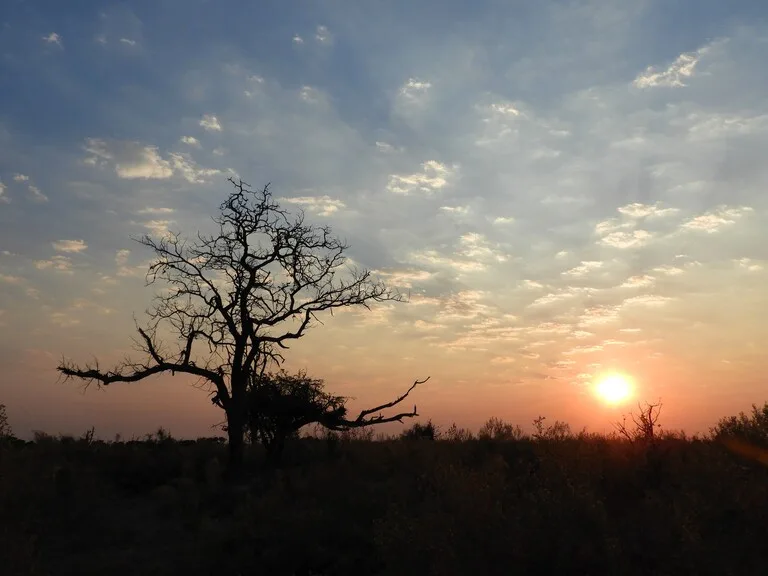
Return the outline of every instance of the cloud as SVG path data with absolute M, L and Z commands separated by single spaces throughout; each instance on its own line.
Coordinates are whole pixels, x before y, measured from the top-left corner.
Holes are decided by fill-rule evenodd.
M 25 182 L 29 180 L 29 176 L 19 173 L 15 173 L 13 176 L 13 180 L 16 182 Z
M 325 195 L 323 196 L 311 196 L 288 198 L 281 198 L 281 201 L 288 203 L 301 205 L 310 211 L 324 217 L 330 216 L 347 206 L 343 201 Z
M 658 202 L 652 205 L 638 203 L 634 203 L 618 208 L 618 211 L 622 214 L 634 219 L 649 217 L 662 217 L 672 215 L 678 213 L 680 209 L 674 208 L 661 208 Z
M 500 216 L 495 218 L 494 217 L 493 224 L 496 225 L 504 225 L 513 224 L 516 220 L 512 217 L 508 217 Z
M 10 203 L 10 199 L 8 197 L 5 193 L 7 189 L 7 186 L 1 182 L 0 183 L 0 204 L 6 203 Z
M 760 263 L 755 262 L 749 258 L 741 258 L 735 260 L 735 263 L 741 268 L 746 270 L 750 272 L 755 272 L 763 270 L 764 266 Z
M 421 80 L 416 78 L 409 78 L 400 88 L 398 92 L 400 98 L 407 103 L 415 103 L 422 102 L 432 87 L 430 82 Z
M 7 275 L 0 273 L 0 282 L 8 284 L 18 285 L 24 282 L 23 278 L 17 276 Z
M 629 278 L 623 283 L 621 285 L 622 288 L 640 288 L 653 286 L 655 282 L 655 278 L 651 276 L 647 275 L 637 275 Z
M 150 220 L 142 223 L 141 224 L 143 227 L 148 229 L 153 235 L 162 237 L 169 233 L 169 226 L 176 222 L 173 220 Z
M 384 278 L 387 284 L 396 288 L 405 288 L 409 289 L 420 284 L 428 281 L 434 277 L 434 273 L 424 270 L 410 268 L 410 269 L 383 271 L 374 269 L 373 273 Z
M 136 41 L 131 39 L 125 38 L 120 38 L 120 43 L 127 45 L 132 47 L 136 45 Z
M 327 27 L 323 25 L 319 25 L 316 29 L 315 38 L 319 43 L 327 45 L 333 43 L 333 38 Z
M 471 260 L 475 260 L 495 262 L 504 262 L 508 259 L 506 254 L 496 245 L 488 240 L 484 235 L 472 232 L 461 236 L 459 240 L 459 248 L 457 254 Z
M 723 228 L 734 224 L 748 213 L 753 211 L 753 208 L 745 206 L 733 208 L 725 206 L 720 206 L 715 209 L 695 217 L 685 222 L 681 225 L 681 229 L 691 231 L 699 231 L 711 234 L 717 232 Z
M 137 211 L 138 214 L 167 214 L 174 213 L 175 209 L 167 207 L 146 207 Z
M 161 154 L 157 146 L 147 145 L 132 141 L 121 141 L 109 143 L 100 139 L 88 138 L 84 148 L 90 155 L 83 161 L 87 164 L 102 167 L 112 164 L 118 177 L 124 179 L 149 179 L 162 180 L 170 178 L 175 174 L 192 183 L 199 184 L 205 182 L 211 176 L 221 172 L 217 169 L 200 167 L 187 153 L 170 152 L 165 159 Z
M 27 189 L 28 191 L 28 196 L 31 201 L 37 203 L 45 203 L 49 200 L 47 196 L 41 192 L 41 191 L 38 187 L 33 185 L 29 185 Z
M 84 251 L 87 249 L 87 245 L 84 240 L 60 240 L 52 243 L 53 248 L 58 252 L 71 253 L 79 253 Z
M 199 140 L 191 136 L 184 136 L 182 137 L 181 137 L 180 141 L 185 144 L 193 147 L 200 148 L 201 146 Z
M 636 230 L 629 232 L 618 231 L 608 234 L 599 240 L 600 243 L 614 248 L 625 249 L 640 247 L 648 243 L 652 239 L 652 234 L 644 230 Z
M 43 41 L 49 44 L 54 44 L 60 47 L 62 46 L 61 38 L 60 35 L 54 32 L 52 32 L 46 36 L 42 37 Z
M 71 258 L 57 255 L 48 260 L 39 260 L 35 261 L 35 267 L 40 270 L 52 270 L 67 274 L 73 274 Z
M 295 44 L 300 45 L 304 43 L 304 41 L 302 37 L 297 34 L 295 34 L 292 39 L 292 42 Z
M 207 131 L 216 132 L 221 132 L 222 128 L 217 117 L 214 115 L 205 114 L 202 118 L 198 124 Z
M 580 265 L 569 270 L 562 272 L 562 274 L 567 276 L 582 277 L 587 275 L 590 271 L 602 268 L 604 262 L 598 261 L 582 261 Z
M 429 195 L 439 191 L 448 185 L 448 180 L 454 173 L 454 169 L 448 167 L 441 163 L 434 160 L 430 160 L 422 164 L 422 172 L 404 175 L 390 174 L 387 190 L 392 193 L 403 195 L 409 195 L 415 192 L 419 192 Z
M 691 78 L 694 74 L 697 65 L 703 56 L 710 50 L 710 46 L 705 46 L 694 52 L 683 53 L 676 58 L 666 69 L 659 71 L 657 67 L 652 66 L 648 67 L 644 72 L 636 77 L 633 83 L 637 88 L 671 87 L 682 87 L 686 86 L 684 80 Z
M 219 169 L 207 168 L 202 168 L 194 162 L 188 154 L 182 153 L 170 153 L 169 156 L 173 165 L 173 170 L 178 173 L 189 182 L 198 184 L 206 182 L 209 177 L 220 173 Z

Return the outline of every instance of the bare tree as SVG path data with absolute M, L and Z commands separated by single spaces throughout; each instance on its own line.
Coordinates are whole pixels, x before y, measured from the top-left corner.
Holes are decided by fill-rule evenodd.
M 625 415 L 622 421 L 614 424 L 619 434 L 631 443 L 639 442 L 652 443 L 657 439 L 660 428 L 658 422 L 662 405 L 661 402 L 654 404 L 646 403 L 645 408 L 638 404 L 639 414 L 630 413 L 633 426 L 630 426 Z
M 111 370 L 102 370 L 97 361 L 80 367 L 65 359 L 57 368 L 65 378 L 78 378 L 104 386 L 118 382 L 135 382 L 163 372 L 182 373 L 198 377 L 200 383 L 212 387 L 213 403 L 225 411 L 232 469 L 238 469 L 242 462 L 248 411 L 247 393 L 255 375 L 263 374 L 270 365 L 280 365 L 289 343 L 303 336 L 321 312 L 384 301 L 405 301 L 405 297 L 371 277 L 370 271 L 347 267 L 346 244 L 332 235 L 329 226 L 316 227 L 306 224 L 302 213 L 292 219 L 273 199 L 268 185 L 254 192 L 247 183 L 228 178 L 234 189 L 213 219 L 219 230 L 215 235 L 198 234 L 192 242 L 173 232 L 157 240 L 147 235 L 134 240 L 154 251 L 156 257 L 147 271 L 147 286 L 162 280 L 168 289 L 157 294 L 146 327 L 137 327 L 139 338 L 134 340 L 136 350 L 145 357 L 138 361 L 127 359 Z M 177 337 L 177 347 L 171 351 L 159 340 L 161 326 Z

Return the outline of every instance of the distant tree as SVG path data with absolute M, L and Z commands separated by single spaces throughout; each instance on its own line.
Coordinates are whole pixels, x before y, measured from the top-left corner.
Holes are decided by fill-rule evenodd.
M 273 201 L 268 185 L 256 193 L 244 181 L 228 178 L 234 189 L 214 219 L 219 229 L 215 235 L 198 234 L 191 243 L 178 233 L 170 233 L 158 240 L 146 235 L 135 240 L 156 253 L 147 273 L 147 285 L 163 280 L 169 287 L 156 295 L 146 328 L 137 327 L 136 349 L 145 356 L 140 362 L 128 359 L 111 370 L 102 370 L 97 362 L 80 367 L 64 359 L 57 368 L 65 378 L 78 378 L 104 386 L 117 382 L 135 382 L 164 372 L 191 374 L 214 391 L 212 402 L 225 412 L 232 469 L 241 468 L 252 375 L 264 374 L 268 367 L 283 363 L 282 353 L 291 341 L 301 338 L 322 312 L 386 301 L 404 301 L 401 294 L 372 279 L 370 271 L 348 267 L 345 255 L 348 245 L 331 235 L 331 228 L 306 225 L 302 212 L 293 219 Z M 179 339 L 175 351 L 166 350 L 159 338 L 159 327 L 165 327 Z
M 13 436 L 13 432 L 8 420 L 7 416 L 6 407 L 4 404 L 0 404 L 0 438 L 8 438 Z
M 386 417 L 376 413 L 400 404 L 417 385 L 427 381 L 416 381 L 406 393 L 393 401 L 361 412 L 354 420 L 347 417 L 346 397 L 333 395 L 324 390 L 324 380 L 309 377 L 305 370 L 293 375 L 281 371 L 277 373 L 253 374 L 248 392 L 248 428 L 251 442 L 260 442 L 266 449 L 268 458 L 273 464 L 280 460 L 287 439 L 294 437 L 298 438 L 299 429 L 315 423 L 330 431 L 347 432 L 356 429 L 396 421 L 401 422 L 405 418 L 417 416 L 416 409 Z
M 437 440 L 440 434 L 437 426 L 430 420 L 426 424 L 416 423 L 411 426 L 411 427 L 401 433 L 401 439 L 406 440 Z
M 503 441 L 516 440 L 520 440 L 526 436 L 519 425 L 513 425 L 496 417 L 490 417 L 480 429 L 478 437 L 484 440 L 499 440 Z

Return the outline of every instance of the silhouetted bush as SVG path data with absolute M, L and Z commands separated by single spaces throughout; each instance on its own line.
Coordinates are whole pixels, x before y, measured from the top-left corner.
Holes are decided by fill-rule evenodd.
M 765 447 L 768 447 L 768 401 L 761 408 L 753 403 L 751 413 L 747 414 L 742 412 L 737 416 L 733 416 L 722 418 L 710 431 L 713 438 L 720 440 L 731 437 L 741 439 L 753 444 Z
M 412 425 L 412 426 L 402 432 L 400 437 L 405 440 L 436 440 L 439 436 L 439 429 L 429 420 L 426 424 L 416 423 Z
M 628 442 L 615 435 L 571 434 L 568 427 L 539 420 L 534 436 L 526 437 L 499 419 L 490 419 L 480 440 L 454 426 L 441 435 L 431 422 L 406 429 L 406 438 L 438 438 L 445 441 L 370 440 L 370 436 L 327 431 L 296 440 L 295 451 L 287 448 L 286 465 L 278 469 L 258 464 L 239 483 L 228 482 L 221 470 L 227 447 L 215 438 L 183 443 L 161 433 L 139 440 L 104 443 L 95 438 L 39 435 L 21 450 L 0 443 L 0 572 L 4 574 L 175 574 L 190 576 L 213 574 L 380 574 L 574 574 L 638 576 L 648 574 L 765 574 L 768 552 L 764 544 L 768 505 L 768 467 L 727 449 L 718 437 L 704 439 L 668 433 L 655 436 L 654 442 Z M 258 444 L 249 451 L 264 451 Z

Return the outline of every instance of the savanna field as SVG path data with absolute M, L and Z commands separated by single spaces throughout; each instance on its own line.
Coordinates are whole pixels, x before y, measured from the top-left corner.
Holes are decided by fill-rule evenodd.
M 223 473 L 227 455 L 224 439 L 175 440 L 164 430 L 140 440 L 100 441 L 90 431 L 79 438 L 38 434 L 31 443 L 5 437 L 0 450 L 0 554 L 6 575 L 111 574 L 115 575 L 362 574 L 583 574 L 587 575 L 692 574 L 731 575 L 764 574 L 768 559 L 768 467 L 760 461 L 768 430 L 768 407 L 722 421 L 704 438 L 661 432 L 650 438 L 631 428 L 629 437 L 573 433 L 564 423 L 537 421 L 533 435 L 493 418 L 476 435 L 453 426 L 441 431 L 430 423 L 413 425 L 398 437 L 373 436 L 370 429 L 341 434 L 325 432 L 290 440 L 279 465 L 266 466 L 261 447 L 249 445 L 244 476 L 230 482 Z
M 768 161 L 768 0 L 306 1 L 161 0 L 125 1 L 0 0 L 0 576 L 768 576 Z

